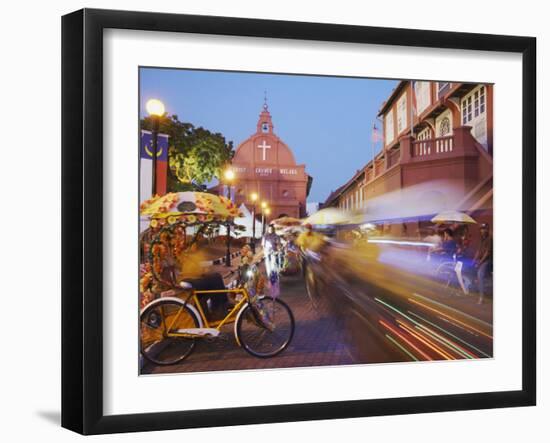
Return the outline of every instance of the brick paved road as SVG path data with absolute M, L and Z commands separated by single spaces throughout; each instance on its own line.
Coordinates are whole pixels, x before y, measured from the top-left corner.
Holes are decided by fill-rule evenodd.
M 325 287 L 317 309 L 313 308 L 307 295 L 301 275 L 281 278 L 281 297 L 292 309 L 297 324 L 292 342 L 284 352 L 274 358 L 260 359 L 252 356 L 239 347 L 235 342 L 232 323 L 222 330 L 222 338 L 215 341 L 198 341 L 194 352 L 179 365 L 159 367 L 146 363 L 141 373 L 148 374 L 296 367 L 328 366 L 409 361 L 411 354 L 402 352 L 390 342 L 386 331 L 380 324 L 394 325 L 393 333 L 406 315 L 417 315 L 432 327 L 439 328 L 475 351 L 473 355 L 479 357 L 492 355 L 492 299 L 482 306 L 475 304 L 476 297 L 460 297 L 450 296 L 435 282 L 380 264 L 372 265 L 366 269 L 365 279 L 356 282 L 351 276 L 344 277 L 346 285 L 335 283 Z M 440 359 L 437 354 L 428 359 Z
M 292 277 L 282 277 L 281 286 L 281 297 L 292 309 L 296 323 L 295 334 L 291 343 L 285 351 L 276 357 L 265 359 L 261 359 L 251 356 L 236 344 L 233 332 L 233 324 L 224 327 L 223 332 L 224 338 L 211 342 L 199 341 L 193 353 L 181 363 L 176 365 L 161 367 L 145 364 L 143 374 L 193 372 L 294 367 L 336 365 L 351 364 L 359 362 L 353 356 L 353 345 L 347 342 L 342 326 L 342 322 L 335 316 L 331 312 L 326 305 L 320 304 L 317 309 L 313 308 L 306 294 L 302 278 L 297 276 Z

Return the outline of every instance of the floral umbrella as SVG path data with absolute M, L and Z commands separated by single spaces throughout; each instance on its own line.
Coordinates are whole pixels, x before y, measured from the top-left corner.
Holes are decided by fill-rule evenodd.
M 208 193 L 198 192 L 180 192 L 176 193 L 169 193 L 162 196 L 156 196 L 143 202 L 140 207 L 140 214 L 154 220 L 162 220 L 166 219 L 170 224 L 179 221 L 185 221 L 191 223 L 204 221 L 208 222 L 213 220 L 222 221 L 242 216 L 241 212 L 238 207 L 227 198 Z

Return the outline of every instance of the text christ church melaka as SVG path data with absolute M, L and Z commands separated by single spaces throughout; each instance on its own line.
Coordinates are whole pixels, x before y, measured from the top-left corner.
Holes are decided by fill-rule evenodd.
M 235 174 L 234 188 L 235 202 L 240 206 L 242 202 L 251 210 L 250 195 L 255 192 L 259 195 L 258 202 L 266 201 L 271 210 L 268 221 L 285 215 L 298 218 L 305 217 L 307 195 L 309 191 L 308 180 L 313 180 L 305 173 L 305 164 L 297 165 L 292 151 L 273 131 L 274 126 L 266 102 L 263 107 L 258 120 L 256 132 L 246 140 L 241 143 L 236 150 L 232 163 L 232 168 Z

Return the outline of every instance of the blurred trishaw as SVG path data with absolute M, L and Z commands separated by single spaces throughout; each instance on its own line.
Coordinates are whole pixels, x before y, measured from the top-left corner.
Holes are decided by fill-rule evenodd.
M 280 273 L 284 275 L 292 275 L 297 274 L 300 270 L 300 256 L 298 247 L 295 245 L 295 241 L 298 235 L 302 230 L 301 225 L 301 220 L 291 217 L 286 216 L 274 220 L 270 223 L 275 227 L 275 230 L 282 240 L 282 245 L 280 261 L 281 265 Z
M 149 226 L 141 235 L 141 251 L 143 259 L 140 278 L 140 350 L 144 357 L 154 364 L 167 365 L 176 363 L 187 357 L 193 351 L 197 338 L 213 339 L 219 336 L 224 325 L 235 322 L 234 333 L 237 343 L 255 357 L 271 357 L 283 351 L 289 344 L 294 332 L 294 319 L 289 307 L 281 300 L 264 295 L 255 283 L 259 280 L 257 267 L 250 264 L 235 284 L 227 288 L 220 273 L 203 273 L 203 259 L 196 242 L 202 237 L 217 231 L 220 226 L 230 226 L 240 214 L 239 209 L 227 198 L 207 193 L 195 192 L 179 192 L 153 198 L 142 203 L 140 210 L 141 217 L 149 219 Z

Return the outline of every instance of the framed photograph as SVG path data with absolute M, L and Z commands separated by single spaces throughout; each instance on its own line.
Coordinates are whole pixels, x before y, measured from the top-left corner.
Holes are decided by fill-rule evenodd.
M 83 434 L 93 434 L 536 405 L 536 319 L 535 38 L 203 16 L 84 9 L 62 17 L 62 252 L 62 426 Z

